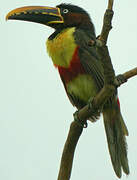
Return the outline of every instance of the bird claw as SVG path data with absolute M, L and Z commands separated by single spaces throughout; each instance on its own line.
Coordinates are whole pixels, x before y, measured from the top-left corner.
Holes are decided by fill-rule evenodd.
M 86 128 L 88 127 L 88 125 L 87 121 L 84 121 L 80 120 L 79 116 L 78 118 L 78 112 L 80 111 L 76 111 L 73 115 L 74 117 L 74 121 L 76 121 L 81 127 Z
M 98 110 L 94 108 L 93 103 L 94 97 L 91 97 L 88 101 L 88 109 L 89 111 L 93 110 L 94 111 L 94 115 L 89 118 L 89 119 L 91 122 L 95 122 L 99 119 L 101 111 L 101 109 L 98 109 Z

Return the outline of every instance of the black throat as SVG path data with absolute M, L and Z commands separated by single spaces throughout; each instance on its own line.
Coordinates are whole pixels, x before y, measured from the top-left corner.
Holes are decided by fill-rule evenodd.
M 48 38 L 48 40 L 52 40 L 64 29 L 56 29 L 54 33 L 51 34 Z
M 89 35 L 89 37 L 92 37 L 90 38 L 95 39 L 96 38 L 95 29 L 93 24 L 91 21 L 91 23 L 87 25 L 81 24 L 80 26 L 76 27 L 76 30 L 79 29 L 83 30 L 85 33 Z M 72 26 L 70 27 L 64 27 L 55 29 L 55 32 L 50 35 L 48 39 L 51 40 L 52 40 L 62 31 L 67 28 L 71 28 L 76 26 Z

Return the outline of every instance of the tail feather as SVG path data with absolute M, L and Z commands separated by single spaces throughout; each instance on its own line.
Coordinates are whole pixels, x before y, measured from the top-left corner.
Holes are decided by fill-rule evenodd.
M 116 104 L 114 108 L 112 105 L 112 107 L 108 109 L 108 108 L 103 111 L 104 123 L 105 128 L 106 132 L 107 139 L 109 151 L 111 158 L 112 164 L 115 172 L 118 177 L 120 178 L 122 174 L 122 169 L 127 174 L 129 174 L 129 169 L 127 155 L 127 145 L 125 135 L 128 135 L 128 131 L 126 126 L 121 115 L 118 105 Z

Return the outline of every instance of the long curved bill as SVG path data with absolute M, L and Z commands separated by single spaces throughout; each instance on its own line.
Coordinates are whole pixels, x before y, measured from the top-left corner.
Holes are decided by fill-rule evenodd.
M 25 6 L 27 7 L 23 7 L 15 9 L 9 12 L 6 17 L 6 20 L 19 20 L 28 21 L 44 24 L 46 25 L 54 23 L 63 23 L 64 21 L 63 22 L 63 17 L 61 15 L 60 10 L 61 9 L 52 7 L 36 6 Z

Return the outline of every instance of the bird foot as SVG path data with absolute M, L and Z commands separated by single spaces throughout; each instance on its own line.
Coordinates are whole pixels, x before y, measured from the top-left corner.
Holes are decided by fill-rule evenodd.
M 78 112 L 80 111 L 76 111 L 73 115 L 74 117 L 74 121 L 76 121 L 81 127 L 86 128 L 88 127 L 87 120 L 86 121 L 82 121 L 78 116 Z
M 96 113 L 94 111 L 94 115 L 89 118 L 89 119 L 91 122 L 95 122 L 99 119 L 101 111 L 100 110 L 96 110 L 95 109 Z M 88 107 L 89 111 L 94 110 L 93 101 L 94 97 L 91 97 L 88 101 Z

